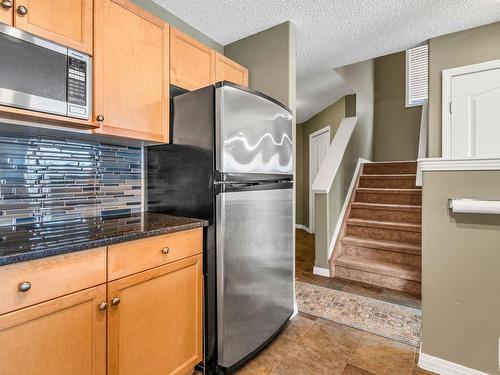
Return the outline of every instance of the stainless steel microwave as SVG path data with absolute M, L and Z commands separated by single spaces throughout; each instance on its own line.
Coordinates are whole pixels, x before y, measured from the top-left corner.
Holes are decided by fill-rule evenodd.
M 89 55 L 65 47 L 38 37 L 13 27 L 0 23 L 0 105 L 8 106 L 76 118 L 89 119 L 91 108 L 92 60 Z

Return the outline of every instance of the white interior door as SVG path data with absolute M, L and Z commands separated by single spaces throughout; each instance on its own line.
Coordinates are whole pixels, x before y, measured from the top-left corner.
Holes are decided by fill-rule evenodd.
M 311 188 L 315 178 L 326 155 L 330 144 L 330 128 L 329 126 L 309 135 L 309 229 L 313 234 L 315 231 L 315 195 Z
M 451 76 L 450 115 L 449 149 L 448 156 L 452 158 L 489 158 L 500 157 L 500 68 Z

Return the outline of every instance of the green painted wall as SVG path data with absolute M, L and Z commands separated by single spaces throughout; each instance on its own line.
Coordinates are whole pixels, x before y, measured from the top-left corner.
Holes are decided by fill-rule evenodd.
M 271 28 L 224 46 L 224 51 L 226 56 L 243 65 L 249 69 L 249 86 L 270 96 L 285 104 L 295 111 L 296 71 L 296 46 L 295 37 L 296 33 L 295 26 L 290 22 L 286 22 Z
M 426 354 L 468 367 L 489 374 L 496 374 L 498 370 L 500 326 L 500 219 L 499 215 L 452 214 L 448 208 L 448 198 L 453 197 L 472 198 L 482 200 L 500 200 L 500 171 L 430 171 L 423 173 L 422 240 L 422 278 L 423 342 L 422 351 Z
M 297 179 L 298 204 L 297 205 L 297 224 L 301 224 L 307 227 L 309 226 L 309 188 L 310 184 L 309 177 L 309 136 L 316 131 L 328 126 L 330 127 L 330 141 L 333 139 L 343 118 L 346 117 L 345 97 L 343 97 L 331 105 L 302 124 L 298 125 L 302 132 L 302 143 L 297 138 L 297 147 L 301 148 L 300 157 L 297 154 L 297 160 L 301 167 L 302 174 L 301 179 Z
M 494 60 L 500 59 L 500 22 L 476 28 L 434 38 L 429 41 L 429 52 L 430 56 L 429 67 L 430 80 L 429 93 L 429 122 L 428 145 L 428 153 L 429 157 L 441 157 L 441 152 L 442 140 L 441 136 L 442 130 L 442 70 Z
M 406 108 L 405 90 L 406 86 L 406 55 L 404 51 L 375 59 L 375 86 L 374 119 L 374 161 L 394 161 L 417 160 L 421 116 L 422 106 Z

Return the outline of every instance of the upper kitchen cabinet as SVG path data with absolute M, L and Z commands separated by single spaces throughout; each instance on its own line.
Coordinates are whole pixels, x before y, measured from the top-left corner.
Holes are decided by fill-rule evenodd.
M 95 119 L 101 126 L 95 133 L 159 142 L 168 142 L 169 102 L 169 25 L 127 0 L 100 0 L 95 3 L 94 94 L 94 111 Z
M 0 23 L 4 23 L 9 25 L 12 26 L 13 22 L 13 14 L 14 0 L 0 0 Z
M 240 65 L 228 58 L 218 53 L 216 55 L 216 82 L 225 80 L 228 81 L 245 86 L 248 86 L 248 69 Z
M 92 54 L 93 34 L 93 0 L 10 0 L 13 4 L 14 14 L 14 26 L 36 35 L 50 40 L 76 50 Z M 5 0 L 0 0 L 2 4 L 10 2 Z
M 193 90 L 210 85 L 215 82 L 215 51 L 183 33 L 171 27 L 170 40 L 170 56 L 171 84 L 189 90 Z

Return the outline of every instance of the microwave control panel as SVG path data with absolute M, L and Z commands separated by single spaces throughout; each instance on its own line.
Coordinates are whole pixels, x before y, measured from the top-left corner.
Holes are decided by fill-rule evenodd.
M 76 51 L 68 49 L 67 72 L 67 116 L 85 119 L 89 119 L 91 110 L 91 84 L 92 78 L 91 61 L 91 57 Z
M 77 105 L 86 106 L 87 98 L 87 94 L 86 90 L 87 86 L 87 80 L 86 73 L 87 69 L 85 61 L 79 60 L 71 57 L 69 58 L 68 79 L 68 103 Z

